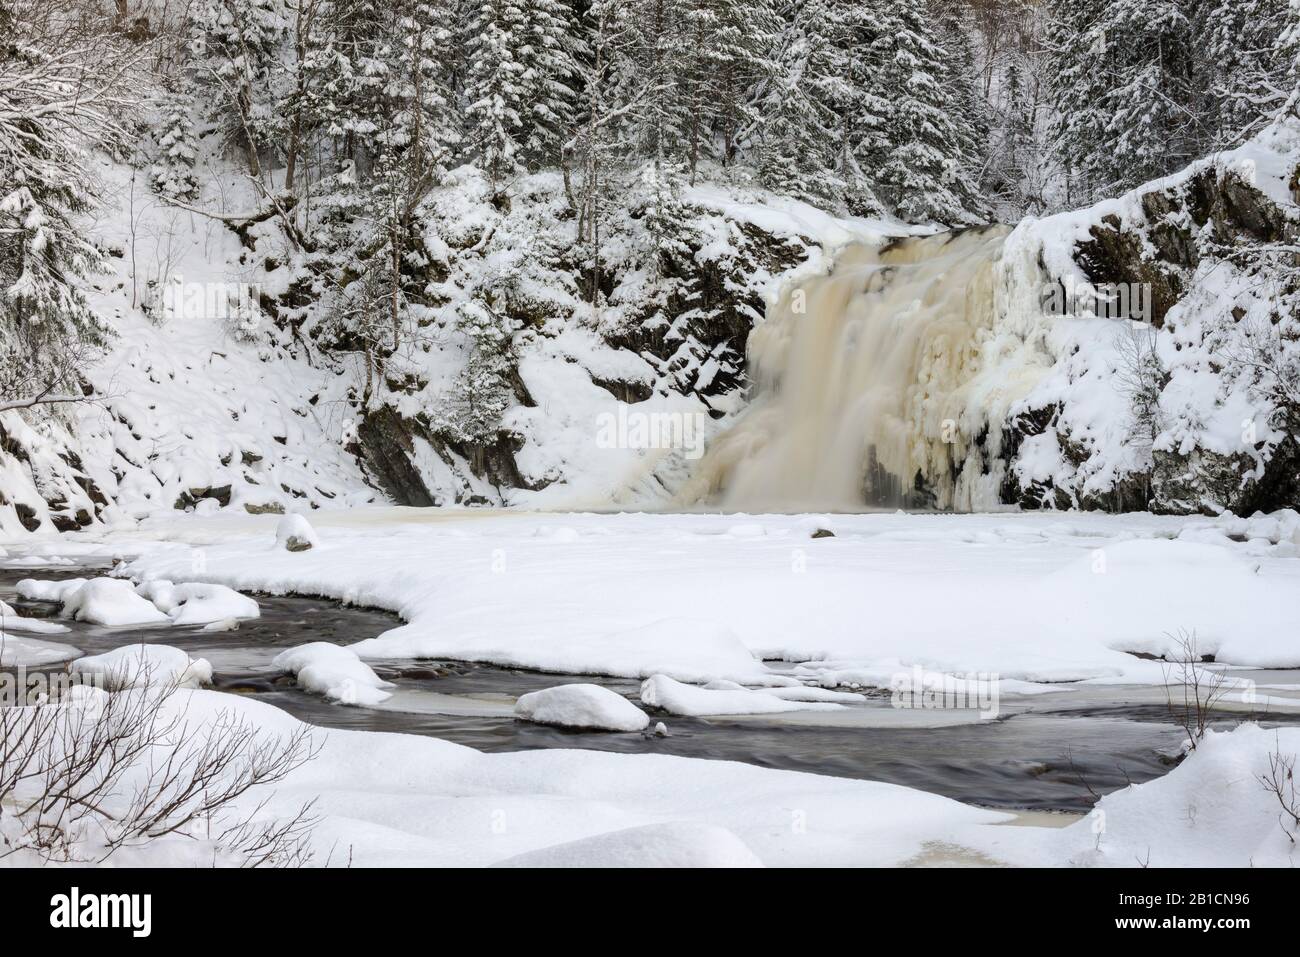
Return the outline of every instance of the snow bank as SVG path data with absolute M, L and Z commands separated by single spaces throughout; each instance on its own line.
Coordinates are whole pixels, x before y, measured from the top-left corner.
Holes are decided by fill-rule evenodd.
M 1209 731 L 1182 763 L 1162 777 L 1103 796 L 1089 816 L 1066 828 L 1041 834 L 1037 829 L 1007 828 L 979 835 L 987 852 L 1013 864 L 1124 867 L 1294 867 L 1300 864 L 1300 851 L 1283 830 L 1285 824 L 1294 834 L 1298 828 L 1260 779 L 1271 775 L 1270 756 L 1277 754 L 1294 763 L 1300 754 L 1300 728 L 1263 729 L 1252 722 L 1228 732 Z M 1296 793 L 1283 781 L 1293 803 Z
M 647 715 L 621 695 L 605 687 L 585 683 L 564 685 L 522 695 L 515 704 L 515 714 L 522 719 L 542 724 L 615 731 L 640 731 L 648 726 L 649 720 Z
M 390 697 L 392 684 L 381 679 L 349 649 L 326 642 L 313 642 L 286 650 L 275 657 L 273 666 L 285 672 L 294 674 L 302 688 L 348 705 L 375 705 Z
M 747 689 L 733 682 L 717 682 L 701 687 L 684 684 L 664 675 L 654 675 L 642 684 L 640 695 L 642 703 L 676 714 L 694 716 L 738 714 L 762 714 L 806 710 L 840 710 L 843 704 L 810 700 L 789 700 L 760 691 Z M 816 696 L 818 692 L 814 689 L 804 689 L 808 695 Z
M 122 647 L 100 655 L 79 658 L 70 664 L 68 670 L 75 674 L 98 677 L 106 690 L 113 691 L 134 688 L 171 686 L 194 687 L 212 682 L 212 666 L 204 659 L 193 659 L 182 649 L 165 645 L 134 644 Z
M 895 865 L 919 854 L 928 841 L 970 843 L 985 826 L 1011 819 L 1007 814 L 968 807 L 952 800 L 893 785 L 656 754 L 623 754 L 567 749 L 487 754 L 427 736 L 333 730 L 319 738 L 320 754 L 284 780 L 241 798 L 249 809 L 266 800 L 266 818 L 295 814 L 311 798 L 321 821 L 309 837 L 320 864 L 332 855 L 334 866 L 483 866 L 508 862 L 517 866 L 544 861 L 580 861 L 590 866 L 618 866 L 644 853 L 643 863 L 753 864 L 752 857 L 769 866 Z M 304 726 L 288 714 L 261 701 L 207 691 L 184 692 L 168 702 L 199 734 L 202 720 L 218 714 L 253 724 L 262 734 L 282 740 Z
M 351 647 L 363 658 L 447 655 L 468 660 L 487 660 L 506 665 L 561 673 L 600 674 L 636 678 L 662 673 L 684 680 L 705 681 L 717 676 L 764 677 L 766 670 L 731 629 L 715 620 L 704 618 L 665 618 L 634 629 L 602 634 L 561 633 L 552 640 L 504 647 L 497 643 L 486 657 L 476 644 L 456 643 L 450 646 L 432 635 L 399 628 L 375 639 L 367 639 Z
M 225 586 L 212 584 L 190 583 L 175 584 L 166 580 L 155 580 L 136 586 L 136 592 L 151 602 L 177 625 L 207 624 L 230 619 L 251 619 L 261 616 L 257 601 Z
M 222 585 L 202 583 L 175 584 L 165 579 L 152 580 L 134 587 L 126 580 L 110 578 L 78 579 L 62 581 L 45 581 L 26 579 L 18 583 L 18 593 L 32 600 L 63 602 L 62 617 L 109 626 L 169 623 L 179 625 L 194 625 L 233 619 L 257 618 L 260 614 L 256 601 Z M 51 633 L 68 630 L 66 626 L 29 619 L 17 619 L 14 629 Z M 13 609 L 0 602 L 0 610 L 12 615 Z
M 762 863 L 737 836 L 722 828 L 682 822 L 671 822 L 625 829 L 561 844 L 509 858 L 495 865 L 499 867 L 617 867 L 662 868 L 701 867 L 712 868 L 744 868 L 763 867 Z
M 1163 669 L 1125 652 L 1170 649 L 1170 635 L 1196 632 L 1199 647 L 1225 663 L 1300 667 L 1299 566 L 1290 539 L 1273 544 L 1262 533 L 1281 534 L 1283 522 L 1256 522 L 1257 536 L 1241 543 L 1219 534 L 1216 545 L 1180 538 L 1184 533 L 1239 532 L 1215 518 L 1171 516 L 1037 513 L 972 515 L 882 514 L 836 516 L 836 538 L 811 543 L 799 516 L 749 516 L 742 521 L 766 528 L 762 537 L 737 538 L 727 534 L 743 517 L 696 514 L 549 515 L 368 508 L 313 516 L 329 529 L 330 548 L 288 557 L 266 546 L 275 518 L 190 518 L 168 533 L 203 543 L 208 579 L 246 590 L 316 594 L 395 610 L 407 623 L 351 647 L 363 659 L 444 657 L 571 674 L 600 673 L 642 679 L 661 674 L 685 683 L 727 679 L 749 687 L 800 684 L 771 670 L 762 658 L 802 663 L 801 678 L 833 688 L 837 677 L 889 687 L 892 675 L 912 669 L 996 679 L 1004 690 L 1069 681 L 1164 684 Z M 127 570 L 141 579 L 192 575 L 192 551 L 185 546 L 152 544 L 139 535 L 131 544 L 140 555 Z M 578 532 L 562 541 L 538 532 L 558 526 Z

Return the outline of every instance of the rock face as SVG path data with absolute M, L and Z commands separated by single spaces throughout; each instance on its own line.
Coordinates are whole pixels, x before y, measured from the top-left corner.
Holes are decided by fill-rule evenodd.
M 1300 344 L 1295 292 L 1300 288 L 1300 263 L 1280 250 L 1293 249 L 1300 235 L 1300 209 L 1296 205 L 1296 135 L 1284 132 L 1285 150 L 1269 164 L 1289 168 L 1290 203 L 1275 179 L 1268 189 L 1256 184 L 1255 164 L 1241 157 L 1198 164 L 1184 175 L 1108 205 L 1073 246 L 1072 259 L 1092 284 L 1146 284 L 1150 292 L 1150 326 L 1132 340 L 1149 345 L 1145 437 L 1133 425 L 1136 395 L 1105 417 L 1079 411 L 1098 391 L 1086 395 L 1081 384 L 1091 379 L 1113 383 L 1112 391 L 1134 391 L 1131 366 L 1102 340 L 1091 356 L 1087 343 L 1067 349 L 1056 367 L 1068 384 L 1053 394 L 1043 389 L 1015 409 L 1003 426 L 1000 454 L 1006 470 L 1001 500 L 1027 508 L 1144 509 L 1173 514 L 1271 511 L 1300 505 Z
M 609 351 L 600 364 L 625 365 L 629 370 L 619 377 L 588 367 L 585 380 L 625 403 L 643 402 L 653 395 L 699 397 L 715 418 L 737 401 L 747 383 L 743 361 L 749 333 L 765 309 L 762 290 L 766 280 L 804 262 L 814 245 L 811 239 L 775 234 L 709 210 L 687 209 L 683 216 L 705 225 L 682 249 L 660 254 L 661 290 L 653 295 L 637 288 L 648 265 L 638 259 L 611 263 L 599 280 L 619 319 L 599 330 L 599 348 Z M 503 504 L 512 489 L 538 491 L 559 476 L 531 473 L 518 463 L 525 441 L 506 416 L 501 426 L 486 436 L 464 437 L 438 420 L 438 401 L 426 399 L 430 383 L 418 377 L 387 383 L 399 396 L 365 413 L 351 447 L 371 481 L 398 504 L 420 506 L 453 504 Z M 512 303 L 502 299 L 519 329 L 508 372 L 504 376 L 508 406 L 526 409 L 538 407 L 519 370 L 531 351 L 545 349 L 548 336 L 566 324 L 577 324 L 570 301 Z M 558 261 L 547 264 L 546 284 L 579 290 L 589 282 L 580 263 Z M 489 254 L 475 246 L 456 251 L 462 261 Z M 725 244 L 715 242 L 718 230 L 725 232 Z

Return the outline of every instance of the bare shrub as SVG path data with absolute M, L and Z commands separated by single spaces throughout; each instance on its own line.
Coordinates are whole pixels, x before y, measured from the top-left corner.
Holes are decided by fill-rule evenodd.
M 1300 831 L 1300 797 L 1297 793 L 1295 774 L 1296 755 L 1283 755 L 1278 747 L 1269 756 L 1269 772 L 1258 775 L 1258 779 L 1265 790 L 1274 795 L 1280 805 L 1279 822 L 1282 829 L 1292 844 L 1297 844 L 1296 834 Z
M 1195 632 L 1180 632 L 1176 640 L 1178 649 L 1164 666 L 1166 700 L 1170 714 L 1187 735 L 1191 749 L 1195 749 L 1204 736 L 1214 707 L 1226 692 L 1223 674 L 1200 667 L 1204 658 L 1199 651 Z
M 123 849 L 140 848 L 163 838 L 189 839 L 210 845 L 214 862 L 247 866 L 299 866 L 310 862 L 309 835 L 316 820 L 309 802 L 289 818 L 265 818 L 266 797 L 250 811 L 235 803 L 253 788 L 277 783 L 319 753 L 306 726 L 285 737 L 269 737 L 244 718 L 225 710 L 192 725 L 176 698 L 176 684 L 109 692 L 82 687 L 69 700 L 47 701 L 27 707 L 0 707 L 0 859 L 25 851 L 44 862 L 102 863 Z

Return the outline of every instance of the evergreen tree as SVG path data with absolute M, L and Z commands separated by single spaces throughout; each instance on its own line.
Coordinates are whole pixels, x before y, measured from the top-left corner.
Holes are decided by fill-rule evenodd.
M 1206 118 L 1215 146 L 1232 146 L 1267 122 L 1284 102 L 1295 85 L 1289 78 L 1291 63 L 1286 55 L 1284 39 L 1290 19 L 1298 12 L 1287 0 L 1202 0 L 1196 20 L 1198 59 L 1197 88 L 1204 92 Z
M 902 219 L 914 222 L 962 223 L 977 219 L 984 209 L 967 171 L 972 159 L 967 152 L 971 141 L 954 119 L 957 107 L 944 85 L 945 53 L 935 42 L 926 21 L 925 6 L 917 0 L 891 0 L 883 5 L 889 28 L 873 43 L 872 50 L 881 67 L 875 78 L 878 97 L 890 100 L 882 160 L 877 176 L 881 192 Z
M 13 22 L 0 42 L 0 397 L 16 401 L 50 400 L 58 393 L 80 394 L 80 373 L 86 360 L 106 342 L 111 330 L 88 303 L 83 287 L 87 277 L 103 268 L 101 252 L 87 237 L 78 216 L 91 210 L 94 198 L 86 165 L 87 150 L 96 147 L 118 149 L 127 137 L 118 119 L 137 105 L 117 84 L 125 59 L 114 46 L 100 49 L 93 63 L 65 50 L 48 53 L 21 35 L 25 24 Z
M 838 71 L 844 62 L 836 45 L 839 37 L 826 0 L 792 4 L 768 76 L 760 87 L 756 107 L 755 160 L 760 182 L 774 192 L 840 208 L 846 185 L 836 168 L 841 152 L 840 138 L 843 132 L 836 109 L 841 102 Z
M 574 56 L 579 48 L 568 7 L 559 0 L 482 0 L 470 23 L 467 46 L 470 64 L 465 93 L 469 143 L 476 158 L 498 192 L 526 168 L 557 160 L 574 114 Z

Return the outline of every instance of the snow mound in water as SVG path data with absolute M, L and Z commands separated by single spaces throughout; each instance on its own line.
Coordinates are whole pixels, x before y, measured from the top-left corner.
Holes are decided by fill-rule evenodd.
M 516 702 L 515 713 L 518 718 L 542 724 L 616 731 L 640 731 L 648 726 L 649 719 L 647 715 L 621 695 L 605 687 L 587 683 L 578 683 L 559 686 L 523 695 Z
M 275 668 L 295 675 L 300 687 L 347 705 L 375 705 L 390 697 L 392 684 L 381 679 L 349 649 L 326 642 L 314 642 L 290 648 L 276 656 L 272 663 Z
M 755 868 L 765 866 L 735 834 L 721 827 L 684 822 L 669 822 L 628 828 L 560 844 L 515 856 L 495 865 L 501 867 L 630 867 L 644 868 L 721 867 Z
M 277 547 L 290 551 L 304 551 L 320 545 L 319 538 L 310 523 L 301 514 L 291 513 L 283 516 L 277 525 L 276 540 Z
M 747 689 L 731 681 L 718 681 L 702 687 L 685 684 L 659 673 L 643 682 L 640 695 L 642 703 L 684 716 L 739 714 L 763 714 L 807 710 L 839 710 L 844 706 L 834 701 L 803 701 L 787 700 L 764 691 Z M 801 689 L 815 698 L 819 694 L 812 689 Z
M 206 659 L 193 659 L 183 650 L 172 646 L 137 644 L 121 647 L 100 655 L 83 657 L 71 663 L 68 670 L 74 674 L 97 677 L 102 687 L 111 691 L 136 688 L 170 686 L 194 688 L 212 682 L 212 667 Z
M 35 667 L 65 661 L 80 655 L 80 650 L 69 645 L 19 636 L 0 631 L 0 666 L 11 667 Z
M 192 583 L 175 584 L 166 580 L 156 580 L 136 586 L 136 592 L 151 602 L 177 625 L 205 624 L 230 619 L 246 619 L 260 617 L 260 611 L 256 601 L 225 586 L 212 584 Z
M 65 633 L 70 630 L 67 626 L 59 623 L 37 618 L 24 618 L 8 603 L 0 601 L 0 625 L 6 633 L 18 631 L 39 634 L 52 634 Z
M 160 623 L 166 623 L 171 620 L 153 604 L 136 593 L 130 582 L 117 579 L 97 578 L 88 581 L 65 595 L 61 614 L 65 617 L 85 622 L 109 626 L 119 626 Z
M 63 580 L 52 580 L 24 579 L 19 581 L 15 587 L 20 596 L 29 600 L 38 601 L 62 602 L 88 580 L 84 578 L 74 578 Z

